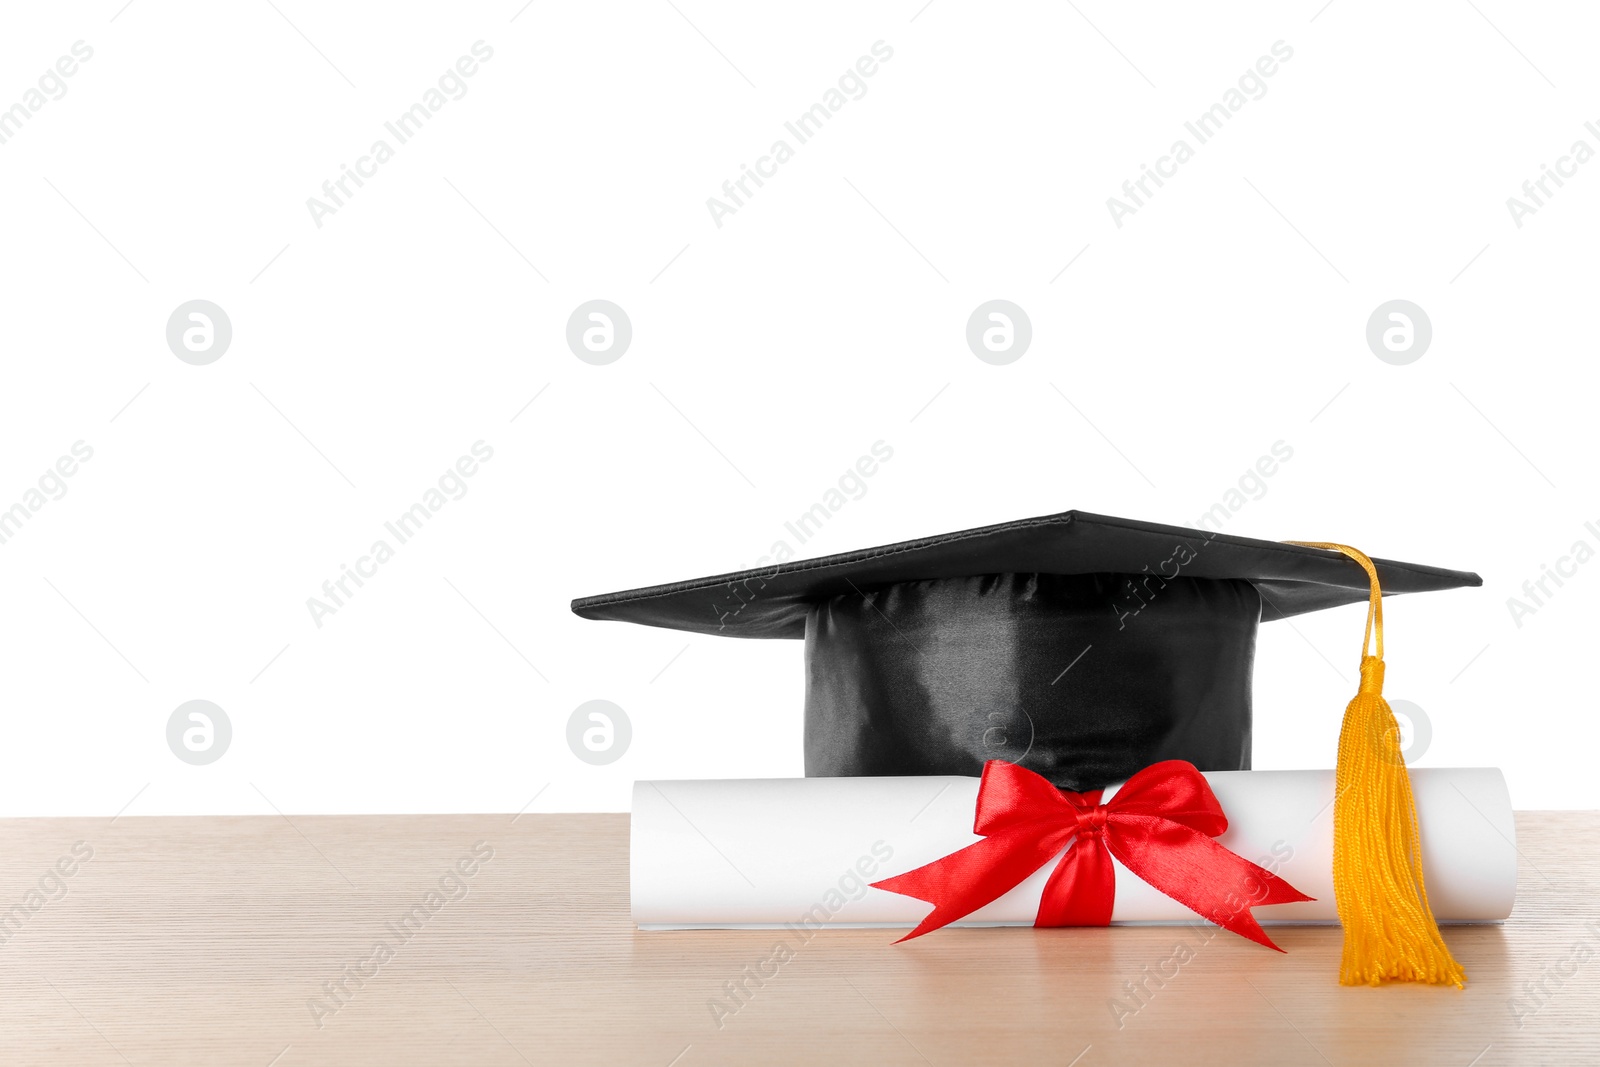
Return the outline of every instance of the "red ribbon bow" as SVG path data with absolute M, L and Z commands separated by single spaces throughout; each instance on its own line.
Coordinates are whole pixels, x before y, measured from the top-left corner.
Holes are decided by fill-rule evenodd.
M 1038 774 L 1002 760 L 986 762 L 976 802 L 974 831 L 985 839 L 922 867 L 871 884 L 880 888 L 933 903 L 935 907 L 903 941 L 952 923 L 997 899 L 1044 866 L 1071 841 L 1044 887 L 1035 923 L 1037 927 L 1110 925 L 1115 893 L 1113 856 L 1138 877 L 1213 923 L 1280 952 L 1251 914 L 1251 906 L 1313 900 L 1276 876 L 1212 840 L 1227 830 L 1227 819 L 1204 777 L 1187 761 L 1171 760 L 1153 764 L 1131 777 L 1108 803 L 1100 803 L 1101 789 L 1079 794 L 1058 789 Z

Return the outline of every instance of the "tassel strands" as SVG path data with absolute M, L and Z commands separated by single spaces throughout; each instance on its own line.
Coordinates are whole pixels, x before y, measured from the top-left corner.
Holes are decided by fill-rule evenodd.
M 1364 567 L 1371 585 L 1366 632 L 1363 640 L 1359 691 L 1348 704 L 1341 729 L 1336 770 L 1333 876 L 1338 911 L 1345 936 L 1339 981 L 1345 985 L 1377 985 L 1395 980 L 1463 987 L 1465 972 L 1446 946 L 1428 901 L 1422 866 L 1420 837 L 1410 779 L 1401 750 L 1399 725 L 1382 693 L 1384 676 L 1382 594 L 1376 568 L 1365 554 L 1346 545 L 1318 542 L 1288 542 L 1342 553 Z M 1373 655 L 1366 651 L 1376 637 Z

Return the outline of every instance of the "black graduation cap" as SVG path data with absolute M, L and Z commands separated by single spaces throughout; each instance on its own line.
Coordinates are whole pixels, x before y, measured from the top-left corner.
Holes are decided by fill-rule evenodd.
M 807 776 L 955 774 L 977 776 L 988 758 L 1005 758 L 1042 774 L 1059 787 L 1079 791 L 1108 786 L 1159 760 L 1183 758 L 1203 770 L 1248 770 L 1251 756 L 1251 677 L 1257 623 L 1369 599 L 1369 575 L 1339 551 L 1070 511 L 874 548 L 574 600 L 575 614 L 724 636 L 805 639 L 805 764 Z M 1482 585 L 1474 573 L 1374 559 L 1384 595 Z

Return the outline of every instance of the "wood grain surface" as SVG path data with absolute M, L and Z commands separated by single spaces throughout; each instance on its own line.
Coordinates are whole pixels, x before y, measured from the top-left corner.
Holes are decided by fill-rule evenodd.
M 1519 813 L 1519 903 L 1504 926 L 1449 927 L 1445 935 L 1470 976 L 1466 991 L 1408 986 L 1346 990 L 1335 981 L 1341 936 L 1336 928 L 1274 928 L 1284 956 L 1206 928 L 948 930 L 899 947 L 888 930 L 826 930 L 775 955 L 778 931 L 637 932 L 628 920 L 626 815 L 336 816 L 3 820 L 0 834 L 0 1064 L 303 1066 L 309 1064 L 638 1064 L 647 1067 L 796 1063 L 861 1064 L 1415 1064 L 1600 1063 L 1600 813 Z

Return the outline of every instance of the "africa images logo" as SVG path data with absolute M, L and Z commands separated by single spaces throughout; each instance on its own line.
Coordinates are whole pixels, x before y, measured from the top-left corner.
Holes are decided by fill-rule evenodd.
M 397 147 L 404 145 L 422 131 L 427 123 L 451 101 L 462 99 L 468 92 L 467 79 L 473 77 L 494 55 L 494 49 L 481 39 L 470 45 L 471 56 L 462 55 L 437 78 L 436 84 L 426 89 L 419 100 L 390 121 L 384 122 L 384 129 L 395 143 L 380 137 L 373 142 L 366 153 L 356 157 L 354 167 L 341 163 L 339 177 L 324 181 L 321 189 L 322 197 L 307 197 L 306 205 L 311 219 L 317 229 L 323 228 L 325 217 L 336 214 L 366 183 L 362 180 L 376 177 L 380 167 L 395 158 Z
M 1236 86 L 1225 90 L 1220 100 L 1192 120 L 1184 123 L 1184 131 L 1195 140 L 1193 146 L 1184 137 L 1175 140 L 1167 153 L 1157 157 L 1154 166 L 1142 164 L 1139 178 L 1124 181 L 1121 191 L 1126 199 L 1111 196 L 1106 202 L 1110 217 L 1116 228 L 1121 229 L 1127 216 L 1135 215 L 1164 183 L 1163 179 L 1176 178 L 1180 167 L 1194 158 L 1197 146 L 1203 145 L 1220 133 L 1232 116 L 1242 111 L 1249 101 L 1262 99 L 1268 92 L 1267 80 L 1294 56 L 1294 49 L 1281 39 L 1271 44 L 1270 55 L 1263 55 L 1237 79 Z

